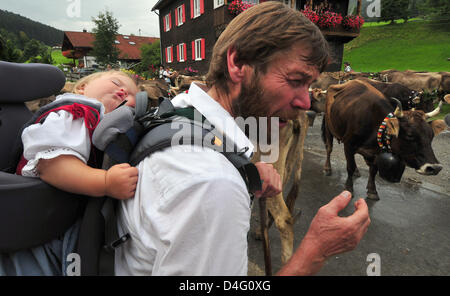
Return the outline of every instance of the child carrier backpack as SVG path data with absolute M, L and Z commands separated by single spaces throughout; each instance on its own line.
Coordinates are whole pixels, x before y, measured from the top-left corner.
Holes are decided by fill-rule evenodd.
M 56 237 L 61 236 L 76 223 L 80 223 L 76 247 L 71 251 L 81 259 L 80 275 L 114 275 L 114 250 L 131 237 L 126 233 L 119 233 L 117 227 L 116 211 L 118 200 L 107 197 L 98 198 L 82 196 L 61 191 L 35 178 L 28 178 L 12 174 L 18 162 L 17 155 L 11 164 L 11 157 L 5 159 L 18 145 L 22 128 L 32 115 L 24 105 L 25 101 L 48 96 L 58 92 L 63 87 L 65 80 L 64 75 L 58 68 L 41 64 L 25 65 L 0 62 L 0 86 L 6 81 L 8 85 L 18 85 L 17 81 L 32 81 L 34 88 L 29 88 L 20 93 L 8 92 L 6 96 L 0 95 L 0 134 L 7 144 L 1 146 L 0 199 L 0 253 L 12 253 L 26 250 L 45 244 Z M 102 168 L 107 169 L 117 163 L 127 162 L 134 166 L 152 153 L 174 145 L 201 145 L 222 153 L 237 169 L 246 183 L 249 193 L 261 189 L 261 183 L 257 169 L 230 140 L 214 133 L 214 129 L 196 109 L 190 108 L 175 109 L 168 99 L 160 98 L 160 105 L 156 108 L 148 107 L 147 93 L 143 92 L 137 95 L 136 108 L 122 106 L 104 116 L 95 130 L 92 139 L 93 145 L 104 153 Z M 61 270 L 61 275 L 67 274 L 65 270 Z M 177 122 L 175 129 L 171 122 Z M 178 141 L 172 140 L 176 134 Z M 63 262 L 67 258 L 60 258 Z

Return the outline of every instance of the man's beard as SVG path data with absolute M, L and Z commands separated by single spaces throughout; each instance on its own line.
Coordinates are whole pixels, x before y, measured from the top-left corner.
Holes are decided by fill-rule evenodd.
M 244 81 L 241 86 L 241 91 L 237 99 L 233 100 L 231 110 L 234 117 L 241 117 L 245 120 L 251 117 L 255 118 L 257 123 L 258 129 L 257 133 L 252 133 L 248 130 L 249 126 L 246 125 L 244 131 L 247 136 L 254 134 L 259 138 L 262 126 L 263 128 L 268 130 L 263 134 L 267 134 L 268 144 L 271 144 L 271 132 L 272 128 L 271 124 L 275 122 L 270 119 L 278 117 L 281 122 L 284 122 L 291 119 L 296 119 L 299 115 L 300 110 L 296 110 L 294 109 L 287 111 L 280 110 L 273 113 L 271 111 L 271 105 L 275 103 L 278 99 L 277 94 L 268 93 L 262 85 L 261 80 L 258 74 L 255 73 L 251 78 L 250 82 Z M 259 139 L 250 139 L 255 140 L 259 142 Z M 278 123 L 275 128 L 279 128 Z

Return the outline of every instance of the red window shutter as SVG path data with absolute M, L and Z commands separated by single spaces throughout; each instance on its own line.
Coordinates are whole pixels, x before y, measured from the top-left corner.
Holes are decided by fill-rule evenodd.
M 168 60 L 168 48 L 166 48 L 165 51 L 165 56 L 166 58 L 165 59 L 167 64 Z
M 179 45 L 176 46 L 177 56 L 177 60 L 179 63 L 180 59 L 179 50 Z
M 192 60 L 195 60 L 195 41 L 192 41 Z
M 178 26 L 178 9 L 175 9 L 175 25 Z
M 173 45 L 170 49 L 171 51 L 171 56 L 173 62 Z
M 204 12 L 204 0 L 200 0 L 200 14 L 203 14 Z
M 183 4 L 182 7 L 182 22 L 185 23 L 186 22 L 185 17 L 185 4 Z
M 164 32 L 168 31 L 167 30 L 166 25 L 166 19 L 164 16 L 163 20 Z
M 191 19 L 194 18 L 194 1 L 192 0 L 190 0 L 191 15 Z
M 204 59 L 205 59 L 205 40 L 203 37 L 201 40 L 201 58 Z
M 187 47 L 185 43 L 183 48 L 184 50 L 184 59 L 186 62 L 187 58 Z
M 169 31 L 172 27 L 171 14 L 171 13 L 170 11 L 169 14 Z

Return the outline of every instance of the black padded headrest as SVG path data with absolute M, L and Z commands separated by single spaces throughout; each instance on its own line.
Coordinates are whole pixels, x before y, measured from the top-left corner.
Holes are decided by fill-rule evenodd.
M 45 64 L 22 64 L 0 61 L 0 103 L 20 103 L 40 98 L 44 98 L 56 94 L 64 87 L 65 81 L 64 73 L 58 68 L 54 66 Z

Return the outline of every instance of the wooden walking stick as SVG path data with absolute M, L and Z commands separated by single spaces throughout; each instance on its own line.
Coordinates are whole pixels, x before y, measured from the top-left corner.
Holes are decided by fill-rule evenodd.
M 266 275 L 268 276 L 272 275 L 271 255 L 270 250 L 270 243 L 268 233 L 268 228 L 269 230 L 268 223 L 268 213 L 266 205 L 266 198 L 262 197 L 260 199 L 259 197 L 260 218 L 260 222 L 262 238 L 263 248 L 264 253 L 265 271 Z

